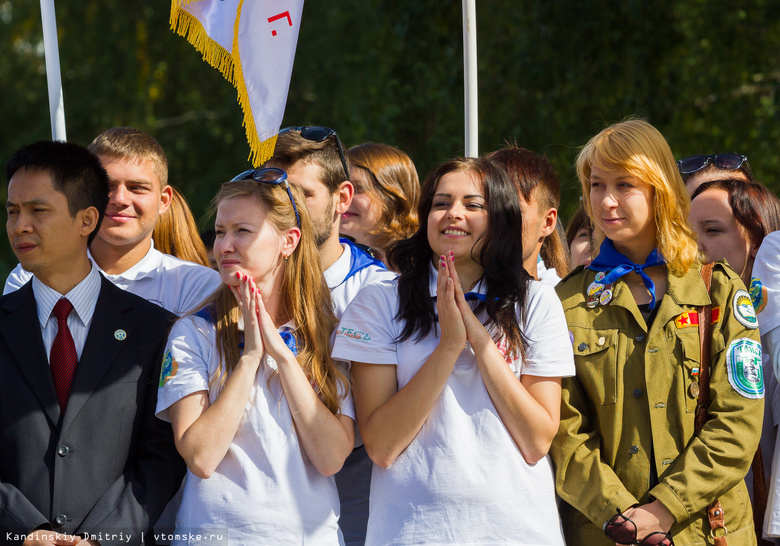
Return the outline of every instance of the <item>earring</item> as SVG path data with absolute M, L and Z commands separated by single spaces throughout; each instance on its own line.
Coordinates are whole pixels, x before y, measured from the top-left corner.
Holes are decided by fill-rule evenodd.
M 286 254 L 284 257 L 284 261 L 286 264 L 288 260 L 288 256 Z

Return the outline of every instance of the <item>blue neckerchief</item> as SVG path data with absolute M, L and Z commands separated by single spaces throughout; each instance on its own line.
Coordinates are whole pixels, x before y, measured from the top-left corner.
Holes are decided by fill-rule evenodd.
M 212 305 L 211 305 L 202 308 L 194 315 L 201 318 L 215 325 L 216 322 L 215 311 Z
M 655 293 L 655 286 L 653 282 L 643 269 L 666 264 L 664 258 L 660 256 L 657 249 L 653 249 L 644 264 L 640 265 L 633 262 L 615 248 L 613 242 L 606 237 L 602 244 L 598 255 L 587 268 L 595 271 L 608 272 L 604 278 L 599 282 L 603 285 L 611 284 L 623 276 L 631 272 L 639 274 L 651 295 L 651 301 L 648 309 L 654 309 L 656 304 Z
M 469 301 L 478 300 L 482 302 L 486 302 L 486 295 L 481 293 L 473 292 L 469 292 L 464 294 L 465 301 Z M 431 297 L 434 302 L 438 301 L 437 300 L 437 296 L 435 295 Z M 435 316 L 434 321 L 438 323 L 438 316 Z M 499 298 L 496 297 L 495 299 L 497 302 Z
M 290 330 L 283 330 L 280 334 L 285 343 L 294 355 L 298 356 L 297 342 L 295 337 Z
M 375 265 L 383 269 L 387 269 L 383 262 L 373 257 L 364 250 L 348 239 L 340 238 L 340 242 L 349 246 L 351 250 L 351 261 L 350 268 L 346 276 L 339 286 L 345 282 L 361 270 L 371 265 Z
M 290 330 L 286 329 L 279 333 L 285 343 L 294 355 L 298 354 L 296 338 Z M 214 325 L 216 322 L 213 306 L 207 306 L 198 311 L 195 315 L 206 320 Z M 243 332 L 239 332 L 239 348 L 244 349 L 244 337 Z

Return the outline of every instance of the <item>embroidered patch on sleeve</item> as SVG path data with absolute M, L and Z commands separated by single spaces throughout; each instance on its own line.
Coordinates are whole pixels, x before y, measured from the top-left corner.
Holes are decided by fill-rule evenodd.
M 714 325 L 720 321 L 720 313 L 721 309 L 720 306 L 716 306 L 711 309 L 711 321 Z
M 767 288 L 763 286 L 760 278 L 753 277 L 750 282 L 749 291 L 752 302 L 756 313 L 761 313 L 767 305 Z
M 761 344 L 749 338 L 741 338 L 731 342 L 727 351 L 726 359 L 728 379 L 732 387 L 742 396 L 753 399 L 759 399 L 764 397 L 764 384 L 762 368 L 762 353 Z
M 733 300 L 733 311 L 736 318 L 739 323 L 748 328 L 755 329 L 758 327 L 756 312 L 749 294 L 744 290 L 740 289 L 736 293 Z
M 175 376 L 178 370 L 178 365 L 176 361 L 172 356 L 169 349 L 165 354 L 163 359 L 160 378 L 159 387 L 162 388 L 168 380 Z

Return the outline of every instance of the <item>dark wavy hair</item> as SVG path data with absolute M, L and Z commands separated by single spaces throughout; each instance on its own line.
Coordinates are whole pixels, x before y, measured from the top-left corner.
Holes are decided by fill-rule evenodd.
M 525 309 L 530 276 L 523 267 L 520 206 L 517 190 L 501 165 L 485 158 L 461 158 L 448 161 L 437 167 L 428 175 L 421 190 L 418 212 L 420 227 L 410 238 L 398 241 L 389 248 L 387 257 L 390 267 L 401 273 L 398 281 L 399 311 L 395 318 L 405 324 L 397 341 L 401 342 L 413 337 L 415 341 L 419 341 L 437 328 L 435 306 L 429 291 L 429 268 L 435 258 L 428 241 L 427 222 L 438 183 L 447 174 L 466 171 L 472 173 L 481 182 L 488 211 L 487 229 L 481 238 L 482 244 L 477 253 L 472 248 L 472 259 L 483 267 L 482 279 L 486 286 L 486 302 L 480 302 L 475 309 L 476 314 L 485 309 L 489 318 L 485 324 L 492 323 L 498 328 L 493 333 L 495 340 L 505 338 L 511 356 L 525 356 L 526 340 L 522 332 L 519 316 L 525 324 Z M 467 291 L 470 287 L 462 287 Z
M 757 181 L 749 181 L 739 178 L 729 178 L 709 181 L 702 184 L 695 190 L 691 197 L 691 201 L 705 191 L 719 189 L 724 190 L 728 193 L 730 205 L 735 219 L 746 231 L 752 244 L 759 246 L 767 235 L 774 231 L 780 230 L 780 199 L 763 184 Z

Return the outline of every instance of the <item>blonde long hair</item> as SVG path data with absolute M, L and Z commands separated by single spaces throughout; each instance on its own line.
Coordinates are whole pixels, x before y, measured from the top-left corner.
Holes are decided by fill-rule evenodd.
M 162 252 L 187 261 L 210 267 L 205 246 L 199 235 L 197 224 L 185 198 L 176 187 L 171 186 L 173 193 L 169 208 L 161 215 L 157 219 L 152 235 L 156 249 Z
M 684 275 L 699 258 L 695 234 L 687 222 L 690 205 L 690 200 L 668 144 L 660 132 L 646 121 L 639 119 L 629 119 L 605 128 L 590 140 L 579 153 L 576 160 L 577 174 L 582 186 L 584 207 L 594 227 L 594 240 L 597 249 L 606 236 L 594 220 L 594 212 L 589 201 L 591 168 L 594 164 L 622 169 L 628 172 L 634 177 L 652 186 L 654 215 L 657 231 L 657 247 L 667 262 L 667 267 L 677 276 Z
M 293 319 L 297 327 L 295 334 L 298 350 L 297 360 L 317 391 L 321 400 L 332 413 L 339 414 L 341 403 L 349 387 L 346 377 L 330 356 L 330 337 L 337 323 L 328 289 L 320 265 L 319 256 L 314 240 L 312 222 L 302 193 L 296 186 L 291 186 L 301 223 L 301 237 L 297 246 L 286 262 L 283 272 L 281 312 Z M 214 318 L 217 348 L 220 356 L 220 366 L 209 382 L 210 391 L 220 390 L 240 359 L 238 321 L 241 314 L 236 300 L 227 285 L 223 284 L 200 308 L 208 308 Z M 294 210 L 284 186 L 264 183 L 251 180 L 224 183 L 213 201 L 214 210 L 225 200 L 236 198 L 257 199 L 264 211 L 268 222 L 281 234 L 297 225 Z

